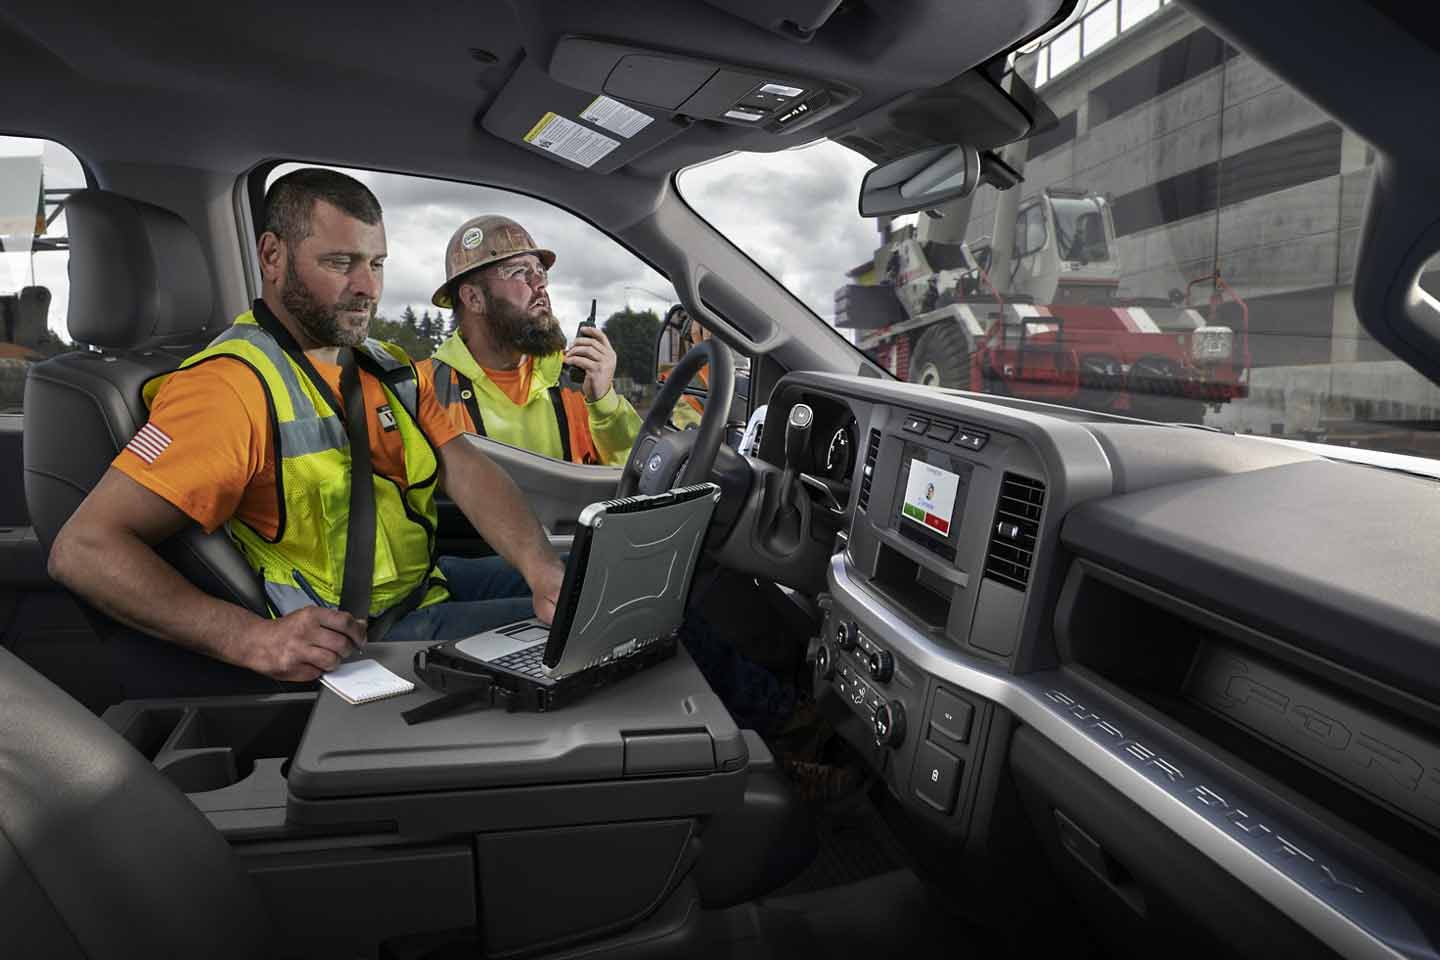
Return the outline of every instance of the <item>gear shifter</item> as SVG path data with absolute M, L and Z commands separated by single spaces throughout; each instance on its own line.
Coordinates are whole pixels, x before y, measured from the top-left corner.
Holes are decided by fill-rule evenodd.
M 781 479 L 779 509 L 784 512 L 790 508 L 797 477 L 805 452 L 808 448 L 811 427 L 813 422 L 813 409 L 807 404 L 800 402 L 791 407 L 787 419 L 784 446 L 784 471 Z

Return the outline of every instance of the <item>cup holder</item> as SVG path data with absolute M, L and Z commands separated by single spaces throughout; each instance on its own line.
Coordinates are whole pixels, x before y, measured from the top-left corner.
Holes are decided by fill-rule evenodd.
M 243 781 L 254 772 L 257 760 L 290 758 L 298 746 L 316 699 L 314 694 L 306 693 L 248 699 L 240 698 L 157 707 L 140 715 L 125 734 L 143 752 L 168 725 L 172 728 L 152 758 L 155 766 L 185 793 L 200 793 L 223 789 Z
M 224 788 L 239 782 L 249 775 L 249 770 L 242 773 L 237 770 L 234 752 L 226 747 L 204 750 L 178 751 L 171 755 L 160 769 L 184 793 L 200 793 Z

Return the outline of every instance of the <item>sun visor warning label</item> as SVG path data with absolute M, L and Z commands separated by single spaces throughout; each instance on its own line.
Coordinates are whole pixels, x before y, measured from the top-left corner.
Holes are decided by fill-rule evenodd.
M 619 146 L 619 141 L 588 129 L 575 122 L 548 111 L 530 130 L 523 138 L 526 142 L 583 167 L 588 168 Z
M 652 122 L 652 117 L 611 98 L 602 95 L 595 98 L 580 115 L 581 119 L 627 139 L 639 132 Z

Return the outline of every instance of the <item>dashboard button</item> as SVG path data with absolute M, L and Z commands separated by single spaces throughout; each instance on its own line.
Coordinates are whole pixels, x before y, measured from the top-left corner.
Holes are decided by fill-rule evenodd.
M 902 704 L 898 701 L 890 701 L 877 707 L 872 716 L 872 727 L 877 745 L 884 747 L 897 747 L 903 742 L 905 731 L 905 712 Z
M 929 424 L 928 419 L 911 415 L 906 417 L 903 425 L 903 429 L 908 432 L 923 434 L 927 431 Z
M 967 431 L 961 431 L 955 442 L 960 445 L 972 450 L 979 450 L 983 448 L 988 440 L 988 435 Z
M 868 671 L 872 679 L 878 682 L 887 682 L 892 678 L 894 671 L 894 659 L 892 654 L 887 651 L 877 650 L 869 654 L 867 662 Z
M 942 735 L 958 742 L 966 742 L 970 731 L 973 709 L 971 704 L 943 690 L 937 690 L 930 714 L 931 727 Z
M 962 764 L 959 759 L 926 740 L 918 749 L 912 784 L 915 793 L 920 799 L 944 814 L 950 814 L 954 807 Z
M 928 433 L 928 436 L 946 443 L 950 443 L 955 436 L 957 431 L 957 427 L 951 424 L 937 423 L 931 423 Z
M 814 663 L 817 675 L 822 679 L 830 679 L 834 667 L 828 645 L 821 643 L 816 650 Z
M 834 636 L 836 644 L 841 651 L 849 651 L 855 649 L 858 628 L 853 622 L 841 621 L 836 627 Z

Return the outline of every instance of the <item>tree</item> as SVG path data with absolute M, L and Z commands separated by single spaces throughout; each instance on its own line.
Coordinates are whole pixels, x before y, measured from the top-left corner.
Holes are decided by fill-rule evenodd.
M 370 325 L 370 336 L 400 345 L 413 360 L 427 359 L 433 351 L 433 344 L 420 336 L 417 319 L 412 308 L 407 306 L 398 321 L 392 321 L 378 313 Z
M 432 352 L 441 340 L 440 332 L 442 328 L 427 308 L 422 315 L 418 325 L 418 333 L 420 340 L 430 345 L 427 353 Z
M 635 311 L 628 307 L 611 315 L 604 321 L 602 328 L 610 340 L 617 354 L 617 376 L 630 378 L 640 384 L 652 382 L 656 374 L 654 367 L 654 345 L 659 332 L 661 320 L 653 310 Z

